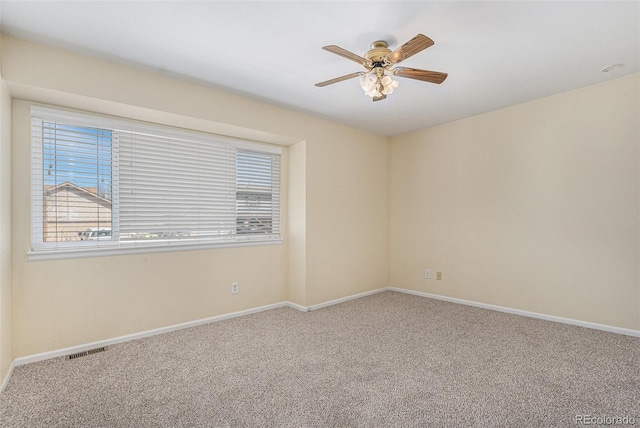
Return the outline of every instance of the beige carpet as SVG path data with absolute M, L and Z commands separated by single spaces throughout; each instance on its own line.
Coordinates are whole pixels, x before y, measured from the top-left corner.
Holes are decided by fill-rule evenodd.
M 283 308 L 113 346 L 105 352 L 68 361 L 63 358 L 17 367 L 7 389 L 0 396 L 0 427 L 221 427 L 225 426 L 278 427 L 341 427 L 480 426 L 529 427 L 576 426 L 576 415 L 587 415 L 593 418 L 633 417 L 640 426 L 640 339 L 391 292 L 387 292 L 308 313 Z

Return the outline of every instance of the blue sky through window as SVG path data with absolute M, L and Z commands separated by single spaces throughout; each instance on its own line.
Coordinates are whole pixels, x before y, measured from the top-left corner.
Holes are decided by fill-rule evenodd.
M 111 199 L 112 189 L 112 131 L 107 129 L 73 126 L 43 122 L 43 176 L 45 186 L 56 186 L 68 182 L 98 194 L 104 198 Z

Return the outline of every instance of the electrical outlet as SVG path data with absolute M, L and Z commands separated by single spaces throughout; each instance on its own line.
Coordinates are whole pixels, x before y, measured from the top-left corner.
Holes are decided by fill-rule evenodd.
M 436 279 L 438 280 L 442 280 L 442 272 L 437 272 L 436 275 Z
M 233 294 L 237 294 L 239 290 L 239 286 L 238 282 L 233 282 L 231 285 L 231 293 Z
M 424 276 L 425 274 L 425 279 L 431 279 L 431 273 L 430 269 L 425 269 Z

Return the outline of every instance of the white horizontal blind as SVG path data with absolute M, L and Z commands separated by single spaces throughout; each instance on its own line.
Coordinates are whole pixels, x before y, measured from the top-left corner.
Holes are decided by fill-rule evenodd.
M 236 226 L 235 205 L 235 148 L 226 146 L 136 133 L 120 132 L 120 242 L 167 241 L 229 239 L 234 235 Z
M 32 164 L 33 177 L 32 184 L 32 194 L 34 198 L 32 217 L 32 232 L 36 237 L 34 248 L 61 248 L 71 245 L 78 244 L 89 239 L 89 231 L 93 230 L 97 241 L 100 233 L 100 242 L 111 241 L 113 192 L 112 179 L 115 166 L 112 158 L 114 143 L 112 130 L 78 125 L 71 120 L 63 122 L 38 118 L 32 118 L 33 149 Z
M 143 123 L 32 106 L 32 200 L 33 249 L 60 248 L 84 246 L 119 248 L 209 243 L 258 242 L 280 239 L 280 149 L 239 140 Z M 53 200 L 50 195 L 52 189 L 58 192 Z
M 236 153 L 236 197 L 237 231 L 238 235 L 278 235 L 280 228 L 279 208 L 280 204 L 280 156 L 275 154 L 258 152 L 242 149 L 238 149 Z

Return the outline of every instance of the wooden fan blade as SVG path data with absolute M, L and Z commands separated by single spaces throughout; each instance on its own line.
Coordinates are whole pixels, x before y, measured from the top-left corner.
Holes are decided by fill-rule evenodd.
M 398 67 L 393 70 L 394 75 L 429 82 L 439 84 L 443 82 L 447 78 L 448 74 L 446 73 L 424 70 L 411 68 L 402 67 Z
M 369 63 L 368 60 L 362 57 L 344 49 L 335 45 L 330 45 L 328 46 L 324 46 L 322 49 L 338 55 L 358 63 L 366 67 Z
M 356 77 L 360 76 L 365 73 L 361 72 L 355 72 L 357 73 L 353 73 L 339 77 L 315 84 L 315 86 L 319 87 L 323 87 L 332 84 L 346 80 Z
M 400 62 L 433 45 L 435 43 L 430 38 L 422 34 L 418 34 L 413 38 L 406 43 L 395 50 L 387 57 L 391 64 L 395 64 Z
M 372 100 L 373 101 L 375 102 L 378 101 L 386 99 L 386 95 L 382 94 L 381 95 L 377 97 L 373 97 Z

